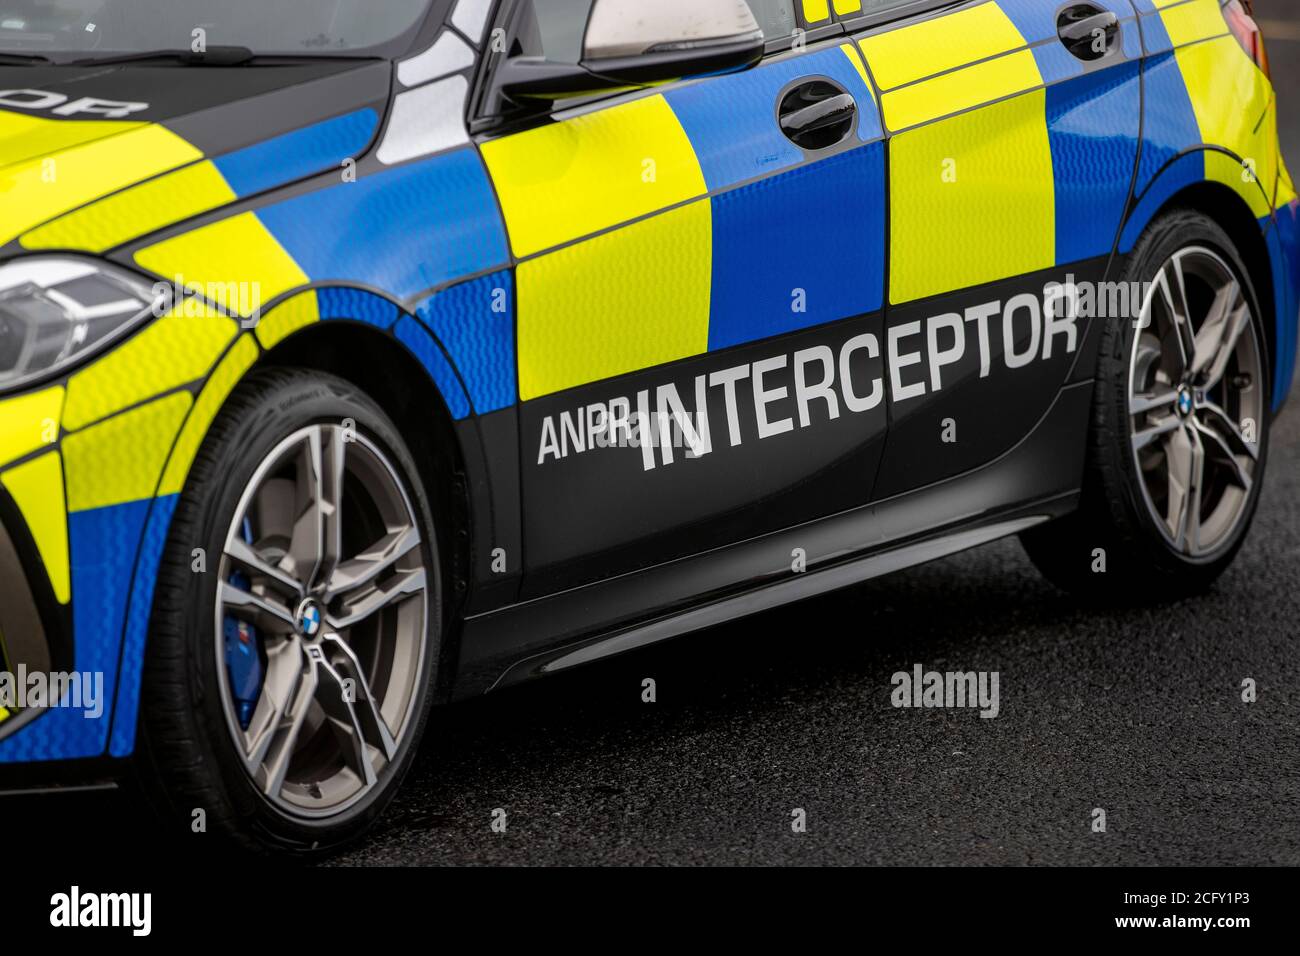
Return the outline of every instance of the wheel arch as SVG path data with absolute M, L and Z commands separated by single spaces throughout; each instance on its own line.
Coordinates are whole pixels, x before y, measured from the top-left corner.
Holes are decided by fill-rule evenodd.
M 357 387 L 380 406 L 401 432 L 416 463 L 435 514 L 444 586 L 444 636 L 439 675 L 438 700 L 448 695 L 456 656 L 454 623 L 470 582 L 473 508 L 467 479 L 467 458 L 481 451 L 466 444 L 475 431 L 455 428 L 455 420 L 441 389 L 411 350 L 393 336 L 361 320 L 329 320 L 299 329 L 264 352 L 249 371 L 280 367 L 304 368 L 336 376 Z
M 408 345 L 374 321 L 377 308 L 400 312 L 391 301 L 361 290 L 349 290 L 359 308 L 354 318 L 327 314 L 325 322 L 314 305 L 307 314 L 313 321 L 303 321 L 300 307 L 312 297 L 300 292 L 268 308 L 256 330 L 242 332 L 198 388 L 200 397 L 211 391 L 215 400 L 201 415 L 197 411 L 186 421 L 169 458 L 136 561 L 113 710 L 110 754 L 124 757 L 134 750 L 143 663 L 148 651 L 148 633 L 158 567 L 168 536 L 176 500 L 186 484 L 193 456 L 232 393 L 254 371 L 271 367 L 299 367 L 329 373 L 353 384 L 377 402 L 407 440 L 436 514 L 444 580 L 444 635 L 435 700 L 449 699 L 458 653 L 459 629 L 451 625 L 469 587 L 473 513 L 465 471 L 467 458 L 483 452 L 472 445 L 478 430 L 454 427 L 456 419 L 437 381 Z M 441 383 L 448 388 L 461 385 L 437 338 L 413 318 L 403 315 L 420 338 L 407 337 L 446 365 Z M 468 398 L 458 395 L 468 413 Z
M 1279 318 L 1276 304 L 1273 268 L 1264 229 L 1240 193 L 1219 181 L 1204 179 L 1189 183 L 1171 192 L 1157 206 L 1149 200 L 1160 192 L 1160 176 L 1146 189 L 1142 199 L 1131 212 L 1123 228 L 1125 253 L 1131 249 L 1138 235 L 1161 216 L 1176 208 L 1192 209 L 1206 215 L 1227 233 L 1247 269 L 1263 315 L 1271 320 L 1264 322 L 1270 395 L 1274 391 L 1278 360 Z M 1161 175 L 1172 178 L 1177 175 L 1167 166 Z M 1184 158 L 1198 154 L 1184 154 Z

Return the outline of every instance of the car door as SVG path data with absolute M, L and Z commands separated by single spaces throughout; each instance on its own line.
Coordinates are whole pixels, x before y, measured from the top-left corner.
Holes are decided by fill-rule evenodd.
M 859 52 L 842 37 L 805 45 L 792 0 L 754 0 L 753 7 L 770 40 L 771 55 L 753 69 L 586 101 L 499 127 L 480 121 L 480 148 L 497 191 L 513 252 L 517 289 L 517 346 L 526 594 L 550 591 L 710 549 L 868 502 L 886 428 L 881 331 L 885 236 L 883 142 L 876 105 Z M 585 18 L 561 0 L 529 0 L 531 12 L 507 4 L 498 23 L 510 55 L 575 56 Z M 828 101 L 839 119 L 824 123 Z
M 1068 382 L 1089 376 L 1094 363 L 1087 353 L 1098 297 L 1131 190 L 1140 132 L 1141 43 L 1129 0 L 1089 0 L 1061 5 L 1040 0 L 982 0 L 941 6 L 901 24 L 854 34 L 878 86 L 889 151 L 890 244 L 886 340 L 891 426 L 876 492 L 879 499 L 960 474 L 997 458 L 1030 433 Z

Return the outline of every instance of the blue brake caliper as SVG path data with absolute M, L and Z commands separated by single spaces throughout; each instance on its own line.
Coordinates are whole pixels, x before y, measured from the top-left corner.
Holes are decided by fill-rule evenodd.
M 227 614 L 223 623 L 226 665 L 241 728 L 247 730 L 261 692 L 263 680 L 263 664 L 260 638 L 254 626 Z M 251 587 L 251 581 L 237 570 L 229 576 L 229 583 L 245 591 Z M 245 518 L 242 535 L 246 543 L 252 544 L 251 523 Z

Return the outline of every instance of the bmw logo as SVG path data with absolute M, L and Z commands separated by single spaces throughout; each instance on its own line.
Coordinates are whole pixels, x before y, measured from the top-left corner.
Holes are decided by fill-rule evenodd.
M 298 612 L 296 626 L 300 635 L 307 637 L 314 637 L 319 633 L 321 626 L 321 613 L 319 607 L 314 601 L 308 600 L 303 603 Z
M 1190 415 L 1193 409 L 1193 398 L 1190 390 L 1184 388 L 1179 391 L 1177 399 L 1177 407 L 1180 414 L 1184 416 Z

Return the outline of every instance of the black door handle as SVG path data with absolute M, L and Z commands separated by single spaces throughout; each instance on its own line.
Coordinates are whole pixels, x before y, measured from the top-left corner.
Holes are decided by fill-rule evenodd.
M 844 140 L 852 131 L 856 114 L 856 103 L 853 96 L 829 81 L 813 80 L 796 87 L 785 94 L 778 108 L 778 120 L 783 133 L 797 145 L 806 150 L 813 151 L 829 148 Z
M 1066 8 L 1059 14 L 1057 22 L 1059 38 L 1068 51 L 1077 58 L 1086 61 L 1096 60 L 1105 56 L 1115 48 L 1119 32 L 1118 18 L 1115 13 L 1100 8 L 1089 3 L 1083 3 Z

